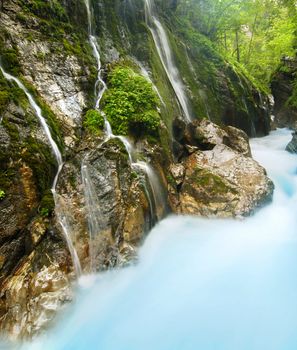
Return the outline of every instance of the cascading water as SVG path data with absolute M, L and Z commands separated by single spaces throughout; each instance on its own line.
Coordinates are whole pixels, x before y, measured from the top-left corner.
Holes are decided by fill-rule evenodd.
M 18 87 L 22 90 L 23 90 L 28 99 L 31 106 L 35 112 L 36 116 L 37 116 L 42 127 L 49 142 L 54 155 L 58 165 L 58 170 L 51 189 L 55 190 L 56 185 L 59 174 L 63 165 L 62 156 L 56 143 L 52 137 L 50 130 L 45 119 L 42 114 L 42 112 L 40 108 L 35 101 L 32 96 L 21 82 L 20 80 L 6 72 L 5 71 L 1 65 L 0 69 L 5 79 L 12 81 L 17 84 Z
M 152 168 L 148 163 L 141 161 L 137 161 L 139 162 L 132 163 L 132 167 L 141 169 L 146 175 L 147 176 L 153 198 L 154 206 L 155 206 L 154 211 L 156 214 L 156 219 L 159 220 L 164 216 L 165 207 L 166 199 L 164 194 L 163 189 L 158 178 L 158 177 Z M 154 214 L 151 214 L 152 217 L 154 217 Z M 151 204 L 151 200 L 150 198 L 150 202 Z
M 192 118 L 190 113 L 189 104 L 185 91 L 185 87 L 183 83 L 178 70 L 174 62 L 166 32 L 161 23 L 158 19 L 155 14 L 155 5 L 153 0 L 145 0 L 145 10 L 146 22 L 151 33 L 158 53 L 160 59 L 169 81 L 175 93 L 180 105 L 185 118 L 187 122 L 190 122 Z
M 153 82 L 148 72 L 142 63 L 138 61 L 138 60 L 134 58 L 135 63 L 136 62 L 140 69 L 143 76 L 152 84 L 153 88 L 157 94 L 162 104 L 166 107 L 166 105 L 157 87 Z
M 88 18 L 89 41 L 93 50 L 93 54 L 97 63 L 97 80 L 95 86 L 95 91 L 96 99 L 95 108 L 101 112 L 105 120 L 105 129 L 106 137 L 103 143 L 112 138 L 116 138 L 120 140 L 125 147 L 128 154 L 129 160 L 132 168 L 144 171 L 149 181 L 151 190 L 149 190 L 144 182 L 145 191 L 148 197 L 150 208 L 150 213 L 153 222 L 155 216 L 153 212 L 155 208 L 157 218 L 161 218 L 164 213 L 164 204 L 159 199 L 161 186 L 156 175 L 150 166 L 143 161 L 139 162 L 135 159 L 135 154 L 133 146 L 126 137 L 113 134 L 111 126 L 103 112 L 100 109 L 100 103 L 103 95 L 107 88 L 107 87 L 101 75 L 102 71 L 100 51 L 94 32 L 93 25 L 92 11 L 89 0 L 85 0 Z M 85 196 L 90 239 L 91 271 L 95 271 L 94 251 L 95 249 L 94 244 L 96 237 L 100 234 L 101 222 L 101 211 L 98 198 L 96 194 L 95 190 L 86 162 L 87 156 L 82 163 L 81 172 Z
M 90 260 L 90 264 L 91 272 L 94 272 L 96 269 L 96 255 L 99 249 L 98 244 L 100 244 L 97 239 L 99 235 L 103 228 L 103 222 L 100 204 L 89 172 L 88 165 L 83 161 L 81 169 L 81 174 L 83 183 L 85 203 L 88 215 L 88 221 L 90 240 L 89 248 Z
M 37 104 L 32 96 L 21 82 L 20 80 L 6 72 L 1 65 L 0 69 L 3 75 L 7 80 L 12 81 L 17 84 L 18 87 L 23 90 L 28 99 L 28 100 L 38 119 L 43 129 L 51 147 L 52 152 L 55 157 L 58 167 L 52 186 L 52 191 L 55 203 L 55 211 L 58 221 L 60 224 L 72 258 L 75 271 L 78 276 L 81 274 L 81 268 L 77 254 L 74 246 L 72 242 L 71 226 L 69 223 L 69 215 L 66 211 L 66 207 L 63 203 L 63 199 L 56 191 L 56 187 L 59 176 L 63 166 L 63 162 L 61 153 L 57 145 L 52 136 L 49 128 L 45 119 L 42 114 L 41 108 Z
M 101 349 L 116 350 L 192 350 L 196 349 L 211 350 L 295 350 L 297 346 L 296 326 L 297 322 L 297 285 L 296 281 L 297 249 L 297 177 L 296 172 L 297 156 L 286 152 L 285 147 L 292 135 L 289 130 L 279 130 L 264 138 L 251 141 L 254 157 L 265 166 L 276 187 L 273 202 L 245 220 L 222 220 L 185 217 L 174 217 L 168 218 L 155 227 L 140 250 L 139 263 L 126 269 L 101 274 L 90 289 L 81 291 L 76 303 L 72 305 L 61 321 L 46 335 L 24 349 L 61 350 Z

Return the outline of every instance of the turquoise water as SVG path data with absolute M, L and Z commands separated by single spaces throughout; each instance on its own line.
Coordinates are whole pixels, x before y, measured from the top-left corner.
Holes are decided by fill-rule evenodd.
M 254 216 L 242 221 L 222 220 L 213 220 L 185 217 L 169 217 L 154 228 L 141 249 L 139 264 L 119 271 L 113 271 L 94 277 L 92 285 L 87 288 L 78 287 L 77 300 L 46 335 L 22 347 L 23 349 L 64 350 L 98 349 L 105 350 L 297 350 L 297 344 L 297 197 L 297 157 L 283 151 L 290 138 L 290 131 L 278 130 L 268 137 L 252 140 L 253 153 L 255 158 L 266 167 L 276 186 L 273 203 L 258 211 Z

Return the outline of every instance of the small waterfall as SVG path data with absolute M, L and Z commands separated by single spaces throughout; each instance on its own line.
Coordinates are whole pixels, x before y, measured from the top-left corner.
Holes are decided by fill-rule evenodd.
M 98 250 L 96 246 L 97 238 L 101 231 L 103 227 L 102 222 L 102 214 L 100 204 L 97 196 L 96 191 L 91 178 L 87 164 L 86 164 L 85 159 L 82 163 L 81 171 L 81 175 L 83 184 L 85 201 L 87 211 L 89 234 L 90 239 L 89 246 L 90 262 L 90 266 L 91 272 L 96 272 L 96 263 L 95 258 Z
M 178 70 L 174 62 L 166 32 L 161 23 L 157 18 L 154 13 L 155 4 L 153 0 L 145 0 L 145 12 L 146 22 L 151 33 L 158 53 L 160 59 L 162 63 L 163 67 L 175 93 L 185 117 L 186 121 L 189 122 L 192 120 L 191 114 L 189 108 L 189 103 L 185 92 L 185 88 L 181 78 Z
M 152 199 L 150 194 L 148 195 L 150 204 L 150 207 L 154 209 L 153 210 L 153 212 L 151 208 L 151 215 L 153 219 L 156 214 L 157 220 L 161 220 L 164 214 L 165 210 L 165 206 L 166 200 L 161 184 L 157 175 L 151 166 L 147 163 L 142 161 L 137 161 L 139 162 L 132 163 L 132 167 L 137 169 L 138 168 L 142 170 L 145 174 L 147 176 L 148 180 L 151 190 L 152 195 Z M 146 192 L 150 193 L 147 188 L 146 187 Z M 153 198 L 154 207 L 153 207 L 152 200 Z
M 53 193 L 55 204 L 55 211 L 58 221 L 62 228 L 63 233 L 68 246 L 69 252 L 70 252 L 75 272 L 77 277 L 80 277 L 82 273 L 82 270 L 79 258 L 75 247 L 72 241 L 75 241 L 75 236 L 74 238 L 75 232 L 74 227 L 75 223 L 73 221 L 73 216 L 69 207 L 68 203 L 66 203 L 62 196 L 55 191 Z
M 81 273 L 81 268 L 78 257 L 77 258 L 77 253 L 72 242 L 72 235 L 71 226 L 69 223 L 69 218 L 70 213 L 67 213 L 67 206 L 62 203 L 63 201 L 61 196 L 57 194 L 56 189 L 57 182 L 61 171 L 63 166 L 63 162 L 61 153 L 57 145 L 52 136 L 49 128 L 45 119 L 42 114 L 41 108 L 37 104 L 32 96 L 21 82 L 20 80 L 15 77 L 4 71 L 1 65 L 0 69 L 3 75 L 7 80 L 15 82 L 19 88 L 23 90 L 26 95 L 28 99 L 30 104 L 39 120 L 51 147 L 52 152 L 55 157 L 58 167 L 51 189 L 53 194 L 55 205 L 55 212 L 57 217 L 60 224 L 72 258 L 75 271 L 78 277 Z
M 113 138 L 117 138 L 123 143 L 128 155 L 131 167 L 135 169 L 139 169 L 144 172 L 149 183 L 151 191 L 148 188 L 145 182 L 144 186 L 145 192 L 147 196 L 150 208 L 150 215 L 153 221 L 156 215 L 158 220 L 162 217 L 163 211 L 159 209 L 164 207 L 163 199 L 159 197 L 162 192 L 161 186 L 156 175 L 151 167 L 146 163 L 142 161 L 140 162 L 135 159 L 135 154 L 134 149 L 128 138 L 120 135 L 114 135 L 110 124 L 103 112 L 100 109 L 100 103 L 104 93 L 107 89 L 106 84 L 102 78 L 102 67 L 101 62 L 100 49 L 94 32 L 92 11 L 89 0 L 84 0 L 87 9 L 88 21 L 89 41 L 93 50 L 93 54 L 97 63 L 97 80 L 95 86 L 95 94 L 96 98 L 95 107 L 103 116 L 105 121 L 105 130 L 106 136 L 103 143 Z M 99 202 L 94 185 L 90 176 L 88 167 L 86 163 L 87 155 L 81 165 L 81 173 L 87 212 L 89 233 L 90 240 L 89 244 L 91 265 L 91 272 L 95 271 L 96 267 L 96 263 L 95 261 L 97 248 L 96 245 L 101 241 L 97 238 L 102 228 L 102 214 Z M 147 72 L 146 72 L 141 65 L 140 67 L 147 78 L 151 81 Z M 163 101 L 156 87 L 153 85 L 161 100 Z
M 56 143 L 52 137 L 50 130 L 45 119 L 42 114 L 42 111 L 26 88 L 21 82 L 20 80 L 4 71 L 3 67 L 1 66 L 0 65 L 0 69 L 3 75 L 7 80 L 15 82 L 20 89 L 23 90 L 27 97 L 31 106 L 35 112 L 35 113 L 38 118 L 43 129 L 50 144 L 53 153 L 57 162 L 58 166 L 58 171 L 54 180 L 52 187 L 53 191 L 55 189 L 58 177 L 63 165 L 62 156 L 60 151 Z
M 153 82 L 148 71 L 146 69 L 143 64 L 136 59 L 134 57 L 134 61 L 136 62 L 140 69 L 143 76 L 152 84 L 153 88 L 157 94 L 162 104 L 166 107 L 166 105 L 157 87 Z

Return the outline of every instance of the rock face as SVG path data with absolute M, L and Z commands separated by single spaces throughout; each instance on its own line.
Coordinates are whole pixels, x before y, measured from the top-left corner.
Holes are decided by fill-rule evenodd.
M 274 73 L 271 83 L 271 87 L 272 93 L 274 97 L 275 103 L 273 113 L 275 116 L 275 123 L 277 127 L 288 127 L 296 129 L 297 125 L 297 113 L 296 102 L 294 103 L 295 98 L 292 99 L 294 92 L 294 84 L 296 84 L 296 79 L 297 63 L 296 59 L 290 58 L 284 58 L 280 66 L 278 71 Z
M 286 146 L 286 150 L 291 153 L 297 153 L 297 132 L 295 131 L 292 135 L 292 139 L 288 145 Z
M 69 254 L 63 242 L 60 238 L 48 234 L 44 224 L 35 222 L 31 229 L 32 237 L 39 238 L 35 250 L 30 254 L 22 259 L 18 267 L 11 278 L 6 280 L 2 285 L 0 297 L 1 313 L 1 329 L 9 334 L 13 339 L 20 338 L 30 338 L 32 334 L 36 334 L 46 329 L 58 310 L 66 303 L 72 300 L 71 279 L 70 271 L 71 263 Z
M 37 28 L 46 24 L 40 18 L 28 16 L 26 19 L 27 13 L 15 1 L 9 1 L 4 3 L 4 10 L 1 14 L 1 26 L 7 31 L 5 46 L 9 49 L 13 47 L 18 56 L 19 63 L 22 68 L 22 73 L 27 83 L 32 84 L 42 98 L 50 107 L 63 126 L 64 141 L 67 146 L 71 147 L 77 139 L 76 132 L 76 128 L 80 126 L 82 113 L 88 102 L 87 90 L 91 87 L 89 83 L 90 73 L 89 63 L 93 60 L 92 54 L 82 64 L 82 56 L 85 52 L 78 52 L 78 49 L 73 45 L 71 37 L 64 38 L 61 43 L 55 39 L 49 40 L 50 32 L 45 35 L 44 31 L 50 31 L 50 28 L 44 28 L 38 32 Z M 23 20 L 19 19 L 24 16 Z M 18 20 L 16 17 L 18 13 Z
M 250 135 L 265 135 L 269 130 L 267 101 L 243 75 L 235 73 L 213 50 L 205 38 L 198 42 L 171 32 L 175 45 L 175 60 L 182 73 L 193 113 L 199 120 L 206 116 L 226 126 L 221 127 L 205 119 L 186 126 L 180 117 L 180 109 L 144 23 L 143 3 L 138 1 L 102 1 L 94 3 L 94 13 L 102 56 L 103 79 L 108 83 L 110 67 L 118 63 L 125 65 L 127 57 L 136 57 L 146 67 L 162 98 L 159 111 L 162 119 L 158 137 L 150 135 L 135 141 L 135 148 L 142 163 L 132 166 L 123 143 L 119 138 L 106 140 L 103 131 L 92 135 L 83 122 L 86 110 L 93 109 L 95 96 L 94 87 L 97 76 L 96 64 L 88 38 L 87 16 L 84 2 L 80 0 L 53 1 L 7 0 L 2 2 L 0 26 L 1 62 L 6 70 L 23 81 L 41 108 L 53 136 L 63 155 L 64 166 L 59 178 L 54 204 L 51 188 L 57 169 L 56 162 L 44 133 L 24 93 L 0 74 L 0 328 L 15 338 L 26 338 L 37 334 L 49 325 L 57 310 L 72 299 L 71 284 L 75 277 L 71 243 L 79 259 L 83 273 L 125 265 L 136 259 L 136 251 L 155 222 L 171 210 L 176 213 L 212 216 L 231 216 L 246 215 L 271 197 L 272 185 L 263 168 L 252 160 L 247 135 L 233 126 L 238 126 Z M 178 29 L 178 23 L 168 17 L 170 27 Z M 140 63 L 136 61 L 128 64 L 134 69 Z M 91 209 L 94 222 L 87 221 Z M 172 123 L 174 128 L 174 141 L 171 134 Z M 151 166 L 144 169 L 144 160 Z M 176 6 L 176 1 L 168 1 L 172 6 Z
M 247 137 L 242 131 L 232 127 L 228 127 L 223 129 L 207 120 L 199 122 L 195 122 L 188 126 L 185 137 L 195 146 L 191 153 L 183 162 L 184 173 L 182 182 L 178 181 L 179 191 L 179 209 L 181 213 L 186 214 L 206 216 L 229 217 L 245 216 L 251 213 L 255 209 L 271 199 L 274 187 L 272 182 L 266 175 L 265 169 L 252 159 L 249 145 Z M 181 166 L 174 165 L 171 172 L 176 182 L 180 177 L 175 169 L 180 169 Z

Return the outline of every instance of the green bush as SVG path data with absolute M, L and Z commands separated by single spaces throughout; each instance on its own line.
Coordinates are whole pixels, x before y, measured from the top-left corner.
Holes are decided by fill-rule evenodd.
M 116 67 L 110 75 L 108 81 L 109 89 L 105 94 L 102 102 L 103 110 L 107 117 L 115 134 L 120 135 L 126 135 L 130 133 L 135 136 L 152 135 L 157 135 L 160 122 L 160 117 L 157 111 L 159 103 L 158 97 L 153 89 L 152 84 L 143 77 L 135 73 L 131 68 L 123 67 Z
M 104 128 L 104 118 L 100 112 L 97 110 L 91 109 L 87 111 L 87 112 L 84 119 L 83 126 L 88 130 L 94 133 L 100 133 L 103 128 Z

